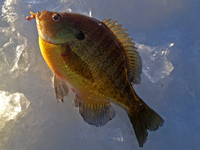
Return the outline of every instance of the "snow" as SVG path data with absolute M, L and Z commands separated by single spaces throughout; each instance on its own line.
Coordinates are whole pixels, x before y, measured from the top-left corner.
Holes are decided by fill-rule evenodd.
M 52 74 L 41 55 L 38 44 L 38 36 L 35 21 L 28 22 L 25 18 L 30 15 L 30 11 L 34 12 L 44 10 L 63 11 L 81 13 L 102 20 L 106 17 L 114 20 L 118 19 L 118 23 L 122 23 L 123 27 L 127 29 L 137 46 L 143 63 L 143 71 L 141 84 L 133 86 L 137 93 L 147 104 L 162 116 L 165 121 L 164 125 L 157 131 L 149 132 L 147 141 L 142 149 L 147 150 L 157 149 L 168 150 L 198 150 L 200 146 L 199 140 L 200 126 L 200 83 L 199 79 L 200 75 L 200 21 L 199 17 L 200 11 L 200 2 L 197 0 L 142 0 L 144 1 L 136 0 L 112 0 L 108 1 L 88 0 L 61 0 L 57 1 L 51 0 L 1 0 L 0 3 L 2 5 L 0 21 L 0 116 L 0 149 L 5 150 L 27 150 L 44 149 L 52 150 L 56 149 L 60 150 L 64 149 L 69 150 L 137 150 L 141 149 L 138 145 L 132 126 L 125 111 L 119 107 L 114 106 L 117 112 L 116 117 L 104 126 L 99 128 L 91 126 L 84 122 L 82 118 L 71 102 L 74 97 L 73 92 L 65 99 L 65 103 L 57 103 L 52 85 Z

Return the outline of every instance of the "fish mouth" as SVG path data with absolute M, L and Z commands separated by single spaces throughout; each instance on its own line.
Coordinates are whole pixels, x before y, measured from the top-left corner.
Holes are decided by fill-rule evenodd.
M 26 17 L 26 20 L 31 21 L 33 19 L 37 20 L 36 21 L 37 28 L 39 36 L 44 40 L 46 41 L 47 39 L 49 42 L 50 37 L 49 39 L 49 34 L 47 34 L 45 28 L 43 26 L 42 21 L 50 19 L 47 17 L 49 16 L 45 14 L 49 12 L 46 10 L 44 10 L 44 12 L 43 10 L 41 14 L 38 10 L 36 13 L 30 12 L 31 16 Z
M 35 14 L 36 20 L 40 18 L 41 14 L 38 10 Z
M 52 43 L 52 38 L 50 37 L 54 36 L 54 35 L 58 30 L 52 32 L 54 33 L 51 33 L 49 32 L 47 27 L 45 26 L 47 25 L 46 21 L 49 22 L 47 21 L 51 20 L 51 11 L 44 10 L 44 11 L 41 12 L 41 14 L 38 10 L 36 13 L 30 12 L 31 16 L 32 17 L 28 17 L 30 16 L 26 17 L 26 20 L 30 21 L 35 18 L 36 22 L 38 33 L 41 38 L 42 39 L 47 42 L 50 43 Z
M 42 14 L 38 11 L 36 13 L 30 12 L 31 16 L 30 18 L 29 15 L 26 19 L 26 20 L 31 21 L 33 19 L 37 20 L 36 21 L 36 23 L 39 35 L 41 34 L 42 27 L 40 23 L 40 21 L 43 19 L 41 17 L 43 13 L 44 12 L 43 10 Z
M 43 10 L 41 14 L 38 10 L 36 13 L 30 12 L 31 16 L 32 17 L 28 16 L 27 15 L 26 20 L 31 21 L 33 19 L 37 20 L 36 21 L 36 22 L 40 22 L 39 21 L 47 19 L 46 17 L 45 17 L 47 12 L 49 11 L 45 10 L 44 11 Z
M 36 13 L 30 12 L 31 16 L 32 17 L 28 16 L 27 15 L 26 20 L 31 21 L 33 19 L 37 20 L 40 16 L 41 14 L 38 10 Z

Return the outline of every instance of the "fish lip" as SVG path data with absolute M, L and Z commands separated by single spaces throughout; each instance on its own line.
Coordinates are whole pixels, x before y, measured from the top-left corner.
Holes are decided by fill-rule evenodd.
M 36 14 L 36 19 L 39 19 L 41 15 L 42 14 L 38 11 L 34 14 Z
M 41 39 L 47 42 L 51 43 L 51 40 L 49 36 L 51 36 L 47 33 L 44 34 L 45 30 L 45 27 L 43 27 L 42 22 L 42 21 L 47 20 L 50 18 L 46 18 L 45 15 L 48 11 L 46 10 L 44 10 L 40 13 L 38 10 L 35 14 L 36 23 L 37 27 L 38 33 Z
M 38 10 L 35 14 L 35 18 L 37 26 L 38 28 L 42 27 L 40 25 L 40 18 L 41 14 Z

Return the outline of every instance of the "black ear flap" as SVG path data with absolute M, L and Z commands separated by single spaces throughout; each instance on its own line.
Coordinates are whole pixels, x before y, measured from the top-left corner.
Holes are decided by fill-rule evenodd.
M 79 40 L 83 40 L 85 37 L 84 33 L 80 30 L 79 31 L 79 32 L 76 36 L 77 39 Z

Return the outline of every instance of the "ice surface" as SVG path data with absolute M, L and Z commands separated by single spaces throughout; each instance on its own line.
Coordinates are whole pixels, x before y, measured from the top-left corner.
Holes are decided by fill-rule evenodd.
M 171 43 L 166 46 L 160 47 L 155 47 L 151 48 L 150 46 L 146 46 L 142 44 L 137 44 L 136 46 L 138 49 L 143 60 L 142 62 L 143 68 L 144 69 L 142 69 L 145 76 L 149 78 L 149 80 L 153 82 L 154 83 L 163 78 L 169 75 L 171 71 L 172 71 L 174 67 L 173 67 L 172 63 L 167 60 L 167 56 L 169 52 L 168 46 L 169 47 L 171 47 L 175 44 Z
M 118 20 L 128 32 L 137 44 L 138 50 L 142 58 L 143 66 L 142 83 L 133 87 L 137 93 L 148 105 L 159 113 L 165 121 L 165 125 L 157 131 L 149 132 L 147 141 L 142 149 L 147 150 L 198 150 L 200 146 L 199 140 L 200 126 L 200 83 L 199 79 L 200 75 L 200 22 L 199 18 L 200 10 L 200 2 L 197 0 L 142 0 L 112 0 L 108 1 L 90 0 L 8 0 L 0 1 L 2 7 L 0 21 L 0 121 L 0 149 L 5 150 L 33 150 L 37 149 L 48 150 L 118 150 L 140 150 L 132 126 L 125 111 L 115 105 L 117 114 L 114 119 L 101 128 L 97 128 L 89 125 L 83 121 L 82 117 L 78 113 L 78 109 L 73 108 L 72 100 L 74 96 L 73 93 L 65 99 L 65 103 L 57 103 L 53 89 L 51 85 L 52 74 L 48 67 L 41 56 L 38 44 L 38 38 L 35 21 L 28 22 L 25 18 L 28 16 L 30 11 L 34 12 L 45 10 L 64 11 L 80 13 L 102 20 L 106 17 Z
M 1 130 L 5 125 L 5 122 L 7 122 L 14 119 L 20 112 L 24 113 L 22 109 L 22 105 L 26 107 L 24 108 L 28 108 L 29 104 L 30 104 L 24 96 L 23 94 L 19 93 L 9 94 L 4 91 L 0 91 L 0 96 L 2 100 L 3 98 L 3 101 L 0 101 L 0 116 L 1 120 L 0 125 L 0 132 Z

